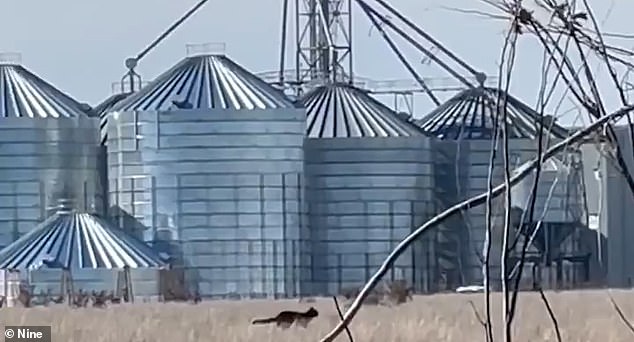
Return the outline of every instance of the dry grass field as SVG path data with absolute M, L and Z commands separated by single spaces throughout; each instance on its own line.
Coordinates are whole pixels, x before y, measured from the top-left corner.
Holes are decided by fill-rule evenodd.
M 186 304 L 142 304 L 113 306 L 107 309 L 70 309 L 65 307 L 7 308 L 0 309 L 0 324 L 13 325 L 53 325 L 53 341 L 97 342 L 108 341 L 118 342 L 137 341 L 155 342 L 170 341 L 255 341 L 259 342 L 304 341 L 315 341 L 335 325 L 339 318 L 330 299 L 319 299 L 314 303 L 299 303 L 294 300 L 272 301 L 214 302 L 204 302 L 198 305 Z M 478 308 L 482 308 L 482 294 L 468 295 L 449 294 L 429 296 L 415 296 L 413 301 L 394 308 L 378 306 L 364 306 L 350 328 L 357 342 L 454 341 L 459 342 L 483 340 L 482 326 L 478 323 L 467 301 L 472 300 Z M 546 293 L 559 319 L 564 341 L 583 341 L 618 342 L 634 340 L 634 336 L 623 324 L 614 310 L 605 291 L 578 291 L 574 292 Z M 516 341 L 555 341 L 553 328 L 543 305 L 537 293 L 523 293 L 520 297 L 520 310 L 517 320 Z M 305 329 L 296 326 L 284 331 L 271 326 L 251 326 L 250 322 L 253 317 L 271 316 L 282 310 L 303 310 L 312 305 L 319 310 L 320 316 Z M 625 314 L 634 318 L 634 291 L 613 291 L 613 296 L 619 303 Z M 499 296 L 496 296 L 495 317 L 499 322 Z M 344 334 L 336 341 L 348 341 Z

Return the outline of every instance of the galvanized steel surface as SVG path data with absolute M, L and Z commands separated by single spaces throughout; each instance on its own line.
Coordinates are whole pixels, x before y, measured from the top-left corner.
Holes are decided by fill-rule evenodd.
M 130 93 L 121 93 L 112 95 L 106 99 L 98 105 L 93 108 L 93 111 L 99 116 L 100 120 L 100 126 L 101 144 L 105 145 L 107 138 L 107 123 L 108 117 L 111 112 L 113 107 L 125 99 L 130 96 Z
M 82 105 L 51 85 L 22 66 L 17 64 L 4 64 L 0 63 L 0 118 L 57 118 L 85 116 Z
M 276 89 L 223 55 L 204 55 L 187 57 L 136 93 L 114 107 L 113 111 L 141 111 L 183 109 L 256 109 L 293 108 L 295 104 L 280 91 Z
M 499 116 L 497 106 L 499 93 L 495 88 L 479 87 L 465 90 L 456 95 L 423 118 L 417 121 L 418 125 L 425 131 L 442 139 L 491 139 L 494 126 L 494 120 Z M 499 96 L 502 100 L 506 97 L 507 105 L 507 112 L 508 134 L 509 138 L 522 138 L 533 139 L 538 135 L 540 116 L 537 112 L 511 95 Z M 560 139 L 567 137 L 568 133 L 566 129 L 554 123 L 550 129 L 550 136 Z M 544 132 L 548 131 L 549 127 L 545 123 Z
M 47 216 L 47 210 L 60 199 L 71 199 L 79 208 L 89 208 L 102 209 L 100 204 L 101 192 L 96 160 L 98 141 L 98 128 L 96 119 L 89 118 L 82 110 L 82 105 L 55 88 L 20 65 L 3 63 L 0 67 L 0 116 L 2 120 L 0 127 L 0 246 L 4 247 L 28 231 Z
M 307 136 L 311 138 L 360 137 L 394 137 L 423 136 L 422 132 L 416 127 L 402 118 L 397 113 L 370 96 L 363 90 L 346 84 L 334 83 L 320 86 L 310 91 L 300 99 L 300 103 L 307 108 Z
M 456 141 L 456 147 L 453 166 L 453 172 L 459 177 L 447 177 L 445 181 L 446 187 L 454 186 L 457 198 L 453 202 L 454 204 L 472 196 L 486 192 L 488 187 L 489 167 L 491 152 L 491 141 L 484 139 L 473 139 L 471 140 Z M 461 213 L 463 220 L 460 230 L 467 236 L 461 236 L 462 248 L 461 273 L 468 284 L 482 283 L 482 256 L 484 252 L 484 244 L 486 232 L 486 205 L 481 205 L 469 209 Z M 504 222 L 502 218 L 504 214 L 504 197 L 500 196 L 492 200 L 492 228 L 491 249 L 489 253 L 490 261 L 490 278 L 492 284 L 498 284 L 500 277 L 501 243 L 503 239 L 501 234 L 503 230 L 500 225 Z M 525 162 L 535 157 L 537 148 L 534 139 L 509 139 L 509 159 L 511 170 Z M 502 184 L 504 180 L 503 157 L 497 153 L 491 176 L 493 185 Z M 497 151 L 500 151 L 502 142 L 498 141 Z
M 611 157 L 607 157 L 602 152 L 600 164 L 596 166 L 600 185 L 598 190 L 601 194 L 601 204 L 598 210 L 599 230 L 595 236 L 595 241 L 601 237 L 607 240 L 603 253 L 603 261 L 607 276 L 608 286 L 617 287 L 631 287 L 634 276 L 634 267 L 631 266 L 634 259 L 634 249 L 632 245 L 634 238 L 632 227 L 634 220 L 634 197 L 621 171 Z M 630 127 L 625 125 L 613 127 L 625 162 L 631 173 L 634 168 L 634 147 L 630 138 Z M 597 192 L 595 199 L 600 200 Z
M 560 223 L 564 222 L 577 223 L 585 222 L 584 198 L 585 194 L 583 186 L 581 163 L 571 162 L 564 163 L 557 158 L 553 158 L 543 163 L 538 181 L 538 185 L 535 197 L 534 220 L 538 221 Z M 533 173 L 511 188 L 511 196 L 512 206 L 518 208 L 523 211 L 527 208 L 535 179 L 535 173 Z
M 0 247 L 6 246 L 25 233 L 47 217 L 49 208 L 56 206 L 59 199 L 71 200 L 78 209 L 94 209 L 99 212 L 103 209 L 101 183 L 98 167 L 99 144 L 98 131 L 98 119 L 81 116 L 74 118 L 42 118 L 35 120 L 28 118 L 3 118 L 0 127 Z
M 303 205 L 303 186 L 305 113 L 302 108 L 270 110 L 195 110 L 164 112 L 124 112 L 111 114 L 108 125 L 108 156 L 110 201 L 121 225 L 136 224 L 146 241 L 155 241 L 188 268 L 188 285 L 197 287 L 202 295 L 217 296 L 236 294 L 243 296 L 277 296 L 298 293 L 309 276 L 310 259 Z
M 582 154 L 583 166 L 583 173 L 585 186 L 588 199 L 587 203 L 589 214 L 597 218 L 602 206 L 601 202 L 603 200 L 601 191 L 601 171 L 606 161 L 602 155 L 601 149 L 603 144 L 587 143 L 581 145 L 580 148 Z
M 164 262 L 146 245 L 139 241 L 132 238 L 119 229 L 110 225 L 106 220 L 91 214 L 72 211 L 68 212 L 58 212 L 39 225 L 30 232 L 0 252 L 0 268 L 27 269 L 37 268 L 45 265 L 51 268 L 69 268 L 73 269 L 92 268 L 122 268 L 127 265 L 132 268 L 153 267 L 163 266 Z
M 434 198 L 433 163 L 429 137 L 394 137 L 379 139 L 369 137 L 354 139 L 339 138 L 331 139 L 307 139 L 305 144 L 306 152 L 306 173 L 309 184 L 308 191 L 310 228 L 315 242 L 313 256 L 314 260 L 313 277 L 318 293 L 337 294 L 341 288 L 359 286 L 367 280 L 368 275 L 376 269 L 396 244 L 410 232 L 413 227 L 421 224 L 434 214 Z M 396 279 L 405 279 L 418 290 L 428 290 L 433 281 L 433 247 L 430 243 L 431 233 L 398 260 L 391 273 Z
M 446 173 L 446 177 L 437 178 L 441 182 L 439 186 L 450 191 L 455 198 L 446 202 L 445 208 L 470 197 L 487 191 L 491 150 L 491 141 L 484 139 L 452 141 L 456 146 L 453 152 L 453 163 L 441 169 Z M 578 174 L 571 170 L 562 172 L 544 172 L 538 190 L 538 197 L 535 215 L 536 219 L 541 217 L 552 182 L 558 179 L 545 221 L 563 221 L 566 216 L 570 222 L 580 219 L 583 214 L 580 205 L 583 201 L 582 185 Z M 486 228 L 486 209 L 485 204 L 469 209 L 460 214 L 464 222 L 455 224 L 466 236 L 456 236 L 462 246 L 461 274 L 469 284 L 482 282 L 482 259 Z M 494 198 L 492 203 L 493 229 L 492 248 L 489 255 L 491 262 L 490 276 L 492 282 L 499 282 L 500 261 L 504 207 L 504 197 Z M 535 157 L 537 149 L 535 139 L 510 139 L 509 144 L 509 156 L 512 169 Z M 523 211 L 528 188 L 532 187 L 532 181 L 527 179 L 526 184 L 520 184 L 512 188 L 514 206 L 521 206 Z M 492 181 L 493 185 L 502 184 L 504 180 L 503 158 L 498 154 L 494 162 Z M 496 149 L 501 150 L 501 141 Z
M 470 244 L 468 232 L 464 230 L 464 218 L 460 215 L 453 215 L 435 228 L 436 238 L 434 253 L 438 273 L 442 276 L 442 283 L 437 290 L 454 290 L 457 286 L 462 285 L 463 271 L 462 267 L 467 258 L 462 251 L 463 247 Z M 434 184 L 434 196 L 437 212 L 444 211 L 458 202 L 458 195 L 460 188 L 457 181 L 460 176 L 456 164 L 461 161 L 456 159 L 457 146 L 456 141 L 433 139 L 432 144 L 432 152 Z M 469 248 L 463 249 L 470 252 Z

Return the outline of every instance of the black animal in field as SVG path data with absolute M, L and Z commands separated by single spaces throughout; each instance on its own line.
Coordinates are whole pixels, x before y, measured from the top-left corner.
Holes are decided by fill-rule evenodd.
M 318 311 L 315 308 L 311 307 L 305 312 L 289 311 L 282 311 L 277 315 L 273 317 L 253 320 L 252 324 L 256 325 L 276 323 L 277 326 L 284 329 L 291 327 L 295 323 L 303 327 L 307 327 L 311 320 L 319 315 Z

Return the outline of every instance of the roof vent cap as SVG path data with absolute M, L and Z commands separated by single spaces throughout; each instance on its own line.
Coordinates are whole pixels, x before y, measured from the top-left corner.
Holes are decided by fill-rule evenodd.
M 20 53 L 14 52 L 4 52 L 0 53 L 0 65 L 4 64 L 5 65 L 20 65 L 22 62 L 22 57 Z
M 192 44 L 186 44 L 186 56 L 188 57 L 204 55 L 225 55 L 226 49 L 226 43 L 222 42 L 208 42 L 210 43 Z

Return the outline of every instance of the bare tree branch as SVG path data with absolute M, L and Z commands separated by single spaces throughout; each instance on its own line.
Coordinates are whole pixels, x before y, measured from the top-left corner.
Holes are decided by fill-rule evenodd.
M 613 306 L 613 307 L 619 316 L 621 320 L 628 328 L 633 335 L 634 333 L 634 326 L 628 319 L 625 315 L 620 307 L 608 291 L 608 296 Z
M 519 32 L 517 28 L 519 17 L 516 16 L 512 22 L 502 50 L 502 56 L 500 65 L 498 89 L 501 90 L 503 82 L 505 86 L 504 92 L 498 91 L 496 111 L 496 116 L 501 118 L 502 123 L 503 153 L 503 162 L 505 193 L 505 209 L 501 258 L 501 283 L 503 295 L 502 309 L 504 326 L 503 325 L 504 342 L 511 342 L 512 338 L 512 315 L 510 309 L 509 274 L 507 268 L 508 264 L 511 210 L 511 188 L 510 184 L 509 143 L 507 112 L 508 103 L 507 99 L 515 58 L 517 40 Z
M 336 296 L 332 296 L 335 307 L 337 311 L 338 315 L 343 322 L 344 317 L 339 304 Z M 346 324 L 345 329 L 349 342 L 354 342 L 353 336 L 347 325 Z
M 537 36 L 545 49 L 552 54 L 557 54 L 561 59 L 572 80 L 562 76 L 570 90 L 579 102 L 594 119 L 598 118 L 606 114 L 605 108 L 594 77 L 588 65 L 586 55 L 583 50 L 584 40 L 579 37 L 581 24 L 578 22 L 588 17 L 588 13 L 574 12 L 574 6 L 567 2 L 559 4 L 553 0 L 534 0 L 538 3 L 542 2 L 542 7 L 551 9 L 553 17 L 558 18 L 562 23 L 562 27 L 559 32 L 569 35 L 573 40 L 578 50 L 587 82 L 591 90 L 591 96 L 585 93 L 584 85 L 576 75 L 575 69 L 572 63 L 553 37 L 548 27 L 537 21 L 532 15 L 530 11 L 524 10 L 524 14 L 521 27 L 523 31 L 530 32 Z M 614 159 L 621 170 L 633 196 L 634 194 L 634 178 L 623 158 L 617 137 L 612 125 L 606 125 L 606 134 L 614 152 Z M 503 1 L 494 6 L 511 15 L 515 13 L 515 9 L 507 3 Z M 590 44 L 590 48 L 600 53 L 605 50 L 598 49 L 596 45 Z M 494 0 L 480 0 L 491 4 Z M 630 135 L 634 138 L 634 127 Z M 606 57 L 613 59 L 611 55 Z
M 473 301 L 469 300 L 468 302 L 470 305 L 475 316 L 477 321 L 481 324 L 485 332 L 485 336 L 488 336 L 488 332 L 487 323 L 482 317 L 478 311 Z
M 388 256 L 366 284 L 362 288 L 350 307 L 346 312 L 343 319 L 336 327 L 320 340 L 322 342 L 332 342 L 345 328 L 352 320 L 361 307 L 363 302 L 374 288 L 393 265 L 398 258 L 410 245 L 414 241 L 430 229 L 442 223 L 452 215 L 463 209 L 473 208 L 482 204 L 486 201 L 488 193 L 483 193 L 455 205 L 451 207 L 427 221 L 426 223 L 416 229 L 401 241 Z M 634 106 L 630 105 L 622 108 L 612 113 L 602 116 L 586 127 L 577 131 L 569 137 L 551 147 L 541 156 L 542 162 L 554 156 L 562 151 L 570 144 L 576 144 L 580 142 L 591 133 L 609 123 L 611 123 L 634 111 Z M 518 173 L 510 179 L 510 186 L 515 185 L 531 173 L 535 168 L 538 161 L 534 159 L 517 168 Z M 501 184 L 494 188 L 491 194 L 494 196 L 500 195 L 505 189 L 505 185 Z
M 559 328 L 559 324 L 555 314 L 542 288 L 540 286 L 539 290 L 540 296 L 546 308 L 550 318 L 553 323 L 553 327 L 554 327 L 558 342 L 562 342 L 562 338 L 561 333 Z

